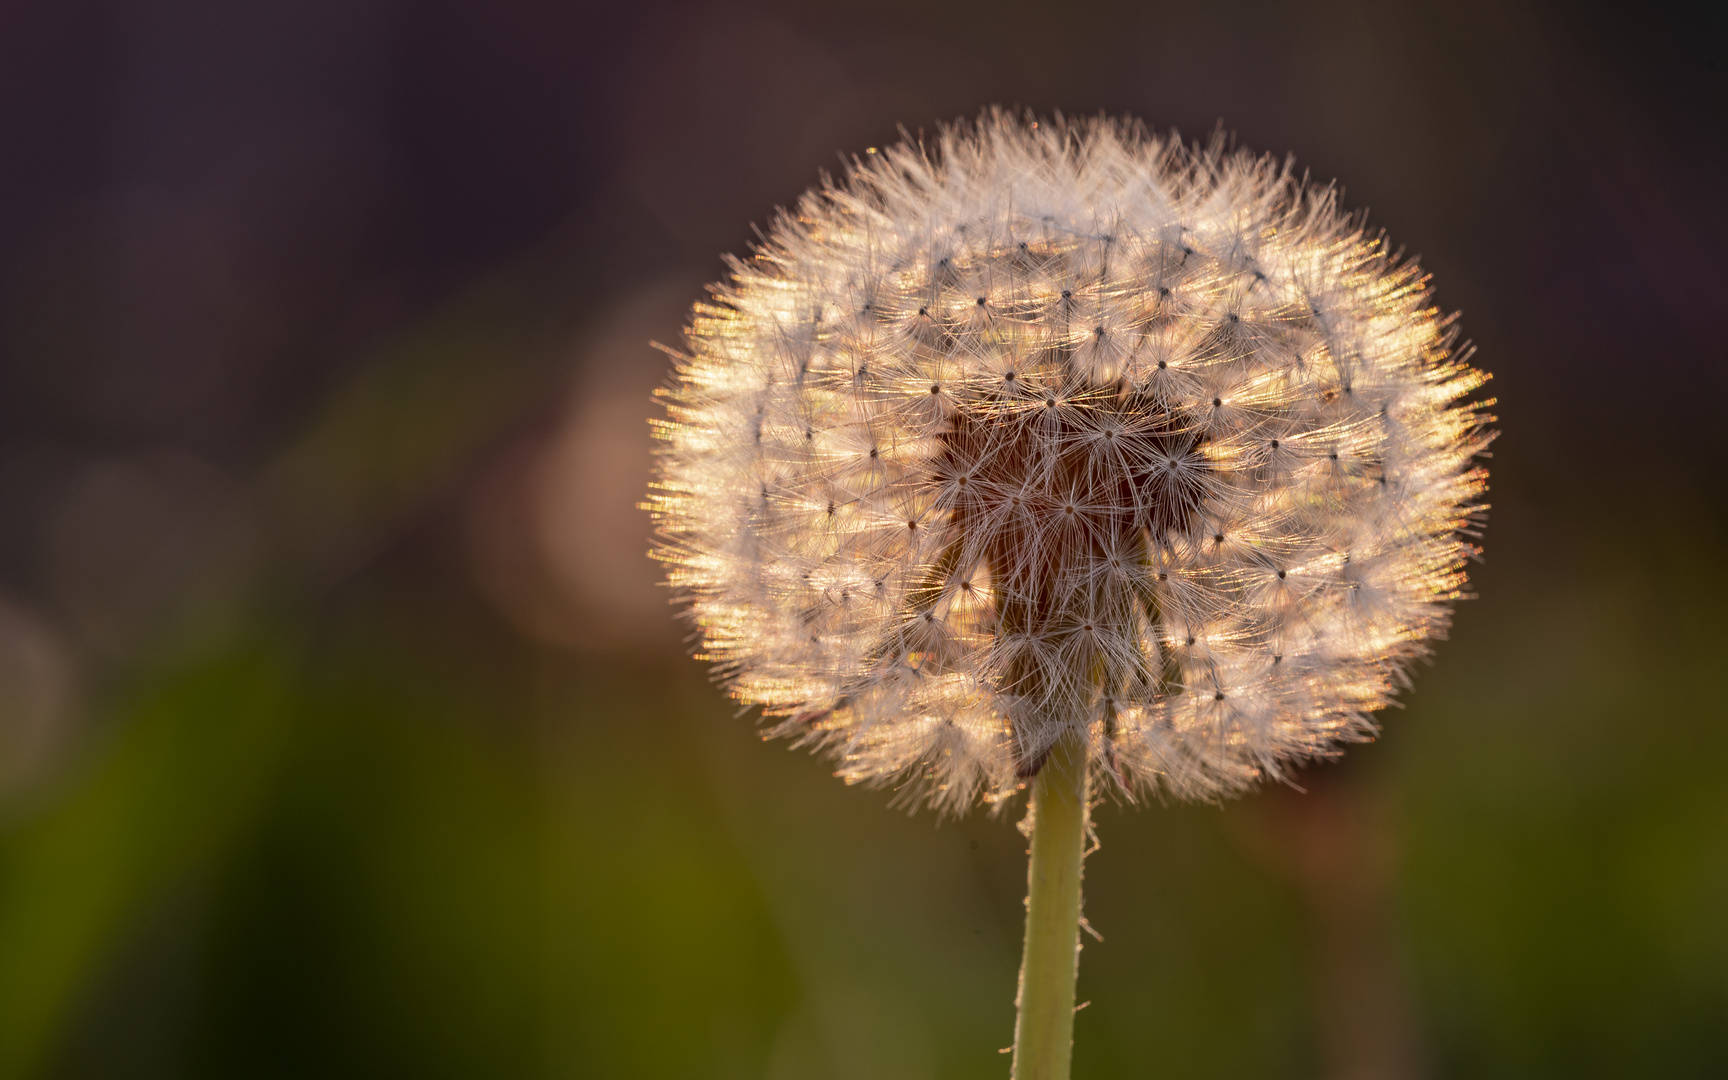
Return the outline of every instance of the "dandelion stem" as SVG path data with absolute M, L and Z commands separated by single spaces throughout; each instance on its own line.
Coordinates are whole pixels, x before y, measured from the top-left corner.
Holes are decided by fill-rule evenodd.
M 1069 1080 L 1078 957 L 1082 862 L 1087 820 L 1087 752 L 1078 738 L 1066 737 L 1053 748 L 1034 782 L 1027 918 L 1019 988 L 1012 1074 L 1013 1080 Z

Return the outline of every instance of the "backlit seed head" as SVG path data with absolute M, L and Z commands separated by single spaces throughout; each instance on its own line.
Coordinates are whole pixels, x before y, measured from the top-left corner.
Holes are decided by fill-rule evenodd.
M 1128 798 L 1161 790 L 1177 797 L 1216 798 L 1373 734 L 1369 713 L 1386 705 L 1460 598 L 1486 474 L 1474 462 L 1491 438 L 1483 403 L 1466 400 L 1487 378 L 1454 353 L 1455 327 L 1435 310 L 1425 276 L 1285 162 L 1150 136 L 1136 124 L 1106 120 L 1045 124 L 992 111 L 975 123 L 872 154 L 777 217 L 764 243 L 694 312 L 658 433 L 663 442 L 652 499 L 663 558 L 730 693 L 777 719 L 769 731 L 830 749 L 847 781 L 888 782 L 946 809 L 1002 800 L 1025 783 L 1065 731 L 1087 739 L 1095 772 Z

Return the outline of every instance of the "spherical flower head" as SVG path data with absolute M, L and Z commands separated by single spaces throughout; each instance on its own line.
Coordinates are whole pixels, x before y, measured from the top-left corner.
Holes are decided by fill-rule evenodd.
M 669 571 L 729 692 L 777 720 L 769 731 L 830 749 L 847 781 L 892 783 L 947 810 L 1002 800 L 1024 785 L 1065 733 L 1086 741 L 1093 771 L 1126 797 L 1218 798 L 1374 733 L 1369 713 L 1386 705 L 1460 598 L 1486 474 L 1474 462 L 1493 435 L 1473 393 L 1486 378 L 1454 354 L 1455 326 L 1434 309 L 1425 276 L 1286 162 L 1151 136 L 1136 124 L 1106 120 L 1045 123 L 989 111 L 976 123 L 870 154 L 778 216 L 760 247 L 694 313 L 667 402 L 652 505 Z

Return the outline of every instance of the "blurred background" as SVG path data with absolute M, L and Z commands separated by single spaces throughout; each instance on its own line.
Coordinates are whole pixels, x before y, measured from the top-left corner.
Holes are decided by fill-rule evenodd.
M 1195 137 L 1224 124 L 1245 146 L 1294 155 L 1423 261 L 1478 348 L 1503 416 L 1478 593 L 1375 745 L 1228 807 L 1102 808 L 1088 886 L 1076 1077 L 1699 1077 L 1728 1075 L 1728 466 L 1722 15 L 1537 3 L 1139 3 L 598 4 L 519 0 L 9 0 L 0 6 L 0 1077 L 977 1078 L 1006 1076 L 1025 869 L 1015 819 L 907 817 L 803 754 L 760 742 L 687 654 L 645 553 L 649 399 L 688 306 L 770 214 L 847 155 L 997 104 L 1132 115 Z

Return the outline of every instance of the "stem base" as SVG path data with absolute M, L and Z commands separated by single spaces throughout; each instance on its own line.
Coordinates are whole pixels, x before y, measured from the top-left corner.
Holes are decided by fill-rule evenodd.
M 1018 994 L 1012 1080 L 1069 1080 L 1078 960 L 1082 865 L 1088 816 L 1087 749 L 1078 737 L 1066 736 L 1053 748 L 1034 782 L 1026 930 Z

